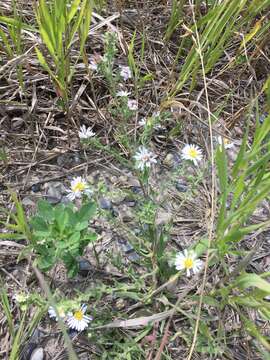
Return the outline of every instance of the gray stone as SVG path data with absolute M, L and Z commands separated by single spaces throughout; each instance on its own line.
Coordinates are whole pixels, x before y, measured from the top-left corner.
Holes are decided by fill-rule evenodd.
M 42 347 L 38 347 L 40 348 L 37 348 L 33 351 L 31 355 L 30 360 L 43 360 L 44 358 L 44 351 Z
M 174 155 L 172 153 L 168 153 L 163 161 L 163 165 L 170 167 L 173 167 L 174 163 Z
M 123 222 L 128 222 L 133 220 L 134 216 L 131 210 L 125 205 L 123 205 L 123 206 L 120 210 L 120 216 Z
M 60 202 L 63 196 L 66 192 L 66 190 L 64 186 L 61 182 L 48 182 L 50 183 L 46 183 L 44 186 L 46 190 L 46 197 L 45 195 L 46 200 L 52 204 L 56 204 Z
M 112 193 L 110 197 L 113 204 L 118 205 L 120 205 L 124 200 L 126 196 L 126 194 L 120 191 Z
M 157 212 L 156 221 L 155 220 L 156 225 L 161 225 L 168 224 L 172 219 L 172 214 L 168 211 L 161 209 Z
M 110 200 L 105 198 L 100 198 L 99 201 L 99 205 L 101 209 L 107 210 L 111 210 L 112 208 L 112 204 Z
M 180 192 L 186 192 L 188 189 L 188 185 L 183 183 L 179 181 L 177 181 L 175 185 L 176 189 Z

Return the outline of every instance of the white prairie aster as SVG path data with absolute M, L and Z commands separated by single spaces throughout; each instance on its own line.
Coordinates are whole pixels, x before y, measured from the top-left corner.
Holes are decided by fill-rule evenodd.
M 146 118 L 141 118 L 141 119 L 138 123 L 138 124 L 140 127 L 144 127 L 147 123 L 147 122 Z
M 204 263 L 200 259 L 196 259 L 197 255 L 194 251 L 190 251 L 184 250 L 184 252 L 180 252 L 176 255 L 175 262 L 175 266 L 177 270 L 186 270 L 186 273 L 188 277 L 191 275 L 191 269 L 195 275 L 197 273 L 202 269 Z
M 56 320 L 57 322 L 58 320 L 58 316 L 54 307 L 53 306 L 49 306 L 48 311 L 49 317 Z M 65 313 L 62 307 L 58 306 L 60 307 L 57 307 L 57 310 L 60 318 L 63 319 L 65 318 Z
M 83 139 L 88 139 L 94 136 L 95 136 L 95 132 L 94 132 L 88 127 L 87 129 L 85 125 L 82 125 L 80 128 L 80 130 L 78 134 L 80 139 L 85 140 Z
M 117 92 L 116 95 L 118 97 L 129 97 L 127 96 L 131 93 L 124 90 L 121 90 Z
M 129 99 L 127 103 L 127 105 L 130 110 L 135 111 L 138 109 L 138 105 L 136 100 Z
M 217 140 L 221 148 L 222 148 L 222 143 L 224 144 L 224 148 L 227 149 L 229 149 L 233 147 L 234 145 L 234 143 L 229 141 L 228 139 L 221 136 L 218 136 Z
M 200 161 L 202 158 L 202 150 L 196 145 L 190 144 L 186 144 L 182 150 L 182 158 L 186 160 L 191 160 L 196 166 L 199 160 Z
M 134 158 L 136 161 L 136 165 L 139 170 L 143 170 L 146 168 L 150 168 L 152 164 L 154 164 L 157 162 L 155 158 L 156 158 L 156 155 L 153 155 L 155 154 L 144 147 L 141 146 L 136 153 L 134 157 Z
M 68 189 L 68 196 L 67 194 L 68 199 L 72 201 L 73 200 L 76 198 L 80 198 L 84 192 L 87 195 L 91 195 L 92 191 L 90 190 L 88 185 L 86 181 L 79 176 L 80 177 L 75 177 L 71 182 L 71 187 L 72 188 Z
M 93 71 L 97 71 L 98 67 L 98 63 L 97 62 L 94 58 L 90 58 L 89 64 L 89 68 Z
M 85 304 L 83 304 L 80 309 L 68 314 L 67 323 L 69 327 L 69 328 L 74 329 L 78 331 L 82 331 L 88 327 L 89 322 L 93 320 L 93 318 L 89 316 L 86 316 L 85 314 L 87 307 Z
M 120 74 L 122 78 L 126 81 L 132 77 L 132 74 L 130 68 L 128 66 L 124 66 L 120 65 L 119 68 L 120 66 Z

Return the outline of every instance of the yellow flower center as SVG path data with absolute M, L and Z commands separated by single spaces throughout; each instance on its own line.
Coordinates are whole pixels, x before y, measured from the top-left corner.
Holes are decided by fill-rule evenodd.
M 186 269 L 191 269 L 193 266 L 193 259 L 191 258 L 186 258 L 184 262 L 184 265 Z
M 198 155 L 198 151 L 194 148 L 190 148 L 189 151 L 189 156 L 193 158 L 196 158 Z
M 80 310 L 76 311 L 74 314 L 74 318 L 79 321 L 81 321 L 83 318 L 83 312 Z
M 72 187 L 72 191 L 75 192 L 80 192 L 84 190 L 85 190 L 86 187 L 85 184 L 81 183 L 83 182 L 78 182 L 77 184 Z

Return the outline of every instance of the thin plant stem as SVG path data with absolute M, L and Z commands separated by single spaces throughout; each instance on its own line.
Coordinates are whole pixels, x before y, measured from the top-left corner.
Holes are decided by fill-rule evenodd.
M 196 321 L 192 343 L 188 355 L 187 360 L 191 360 L 195 347 L 197 339 L 202 308 L 203 298 L 204 291 L 207 279 L 207 273 L 209 261 L 209 252 L 211 244 L 213 237 L 214 226 L 214 222 L 216 206 L 216 199 L 215 195 L 216 189 L 215 183 L 216 181 L 215 172 L 213 136 L 210 105 L 209 101 L 204 62 L 197 25 L 193 5 L 193 0 L 190 0 L 190 4 L 192 7 L 192 14 L 195 27 L 195 34 L 196 38 L 194 38 L 197 49 L 200 59 L 202 70 L 204 86 L 207 108 L 209 131 L 210 141 L 210 145 L 211 167 L 212 168 L 211 175 L 211 208 L 210 219 L 208 229 L 208 240 L 204 271 L 200 294 Z

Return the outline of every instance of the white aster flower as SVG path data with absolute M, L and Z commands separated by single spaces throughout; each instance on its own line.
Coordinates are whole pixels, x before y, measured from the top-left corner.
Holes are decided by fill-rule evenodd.
M 93 71 L 97 71 L 98 67 L 98 63 L 97 62 L 94 58 L 90 58 L 89 64 L 89 68 Z
M 95 132 L 94 132 L 88 127 L 87 129 L 85 125 L 82 125 L 80 128 L 80 130 L 78 134 L 80 139 L 88 139 L 94 136 L 95 136 Z
M 141 118 L 141 119 L 138 123 L 139 126 L 144 127 L 147 123 L 147 121 L 145 117 L 143 118 Z
M 222 148 L 222 143 L 224 144 L 224 148 L 227 149 L 229 149 L 233 147 L 234 145 L 234 143 L 229 141 L 228 139 L 221 136 L 218 136 L 217 139 L 218 142 L 221 148 Z
M 186 273 L 188 277 L 191 275 L 191 269 L 195 275 L 197 273 L 202 269 L 204 263 L 200 259 L 196 259 L 197 255 L 194 251 L 190 251 L 184 250 L 184 252 L 180 252 L 176 255 L 175 262 L 175 266 L 177 270 L 186 270 Z
M 155 154 L 144 147 L 141 146 L 136 153 L 134 157 L 134 160 L 135 158 L 137 164 L 136 165 L 138 169 L 143 171 L 146 168 L 150 168 L 152 164 L 154 164 L 157 162 L 155 158 L 156 158 L 156 155 L 153 155 Z
M 89 322 L 93 320 L 93 318 L 89 316 L 86 316 L 85 314 L 87 307 L 85 304 L 83 304 L 80 309 L 68 314 L 67 323 L 69 327 L 69 328 L 74 329 L 77 331 L 82 331 L 88 327 Z
M 135 111 L 138 109 L 138 105 L 136 100 L 129 99 L 127 105 L 130 110 Z
M 124 66 L 120 65 L 119 68 L 120 66 L 120 74 L 122 78 L 126 81 L 132 77 L 132 74 L 130 68 L 128 66 Z
M 117 92 L 116 95 L 116 96 L 121 97 L 129 97 L 127 96 L 131 93 L 124 90 L 121 90 Z
M 182 158 L 186 160 L 191 160 L 196 166 L 198 162 L 198 161 L 202 160 L 202 150 L 196 145 L 190 144 L 186 144 L 182 150 Z
M 58 320 L 58 316 L 54 307 L 53 306 L 49 306 L 48 311 L 49 317 L 56 320 L 57 322 Z M 65 313 L 62 307 L 57 307 L 57 310 L 60 318 L 63 319 L 65 318 Z
M 85 194 L 88 196 L 92 194 L 92 191 L 90 190 L 88 185 L 86 181 L 79 176 L 80 177 L 75 177 L 71 182 L 71 187 L 68 191 L 68 196 L 67 194 L 68 199 L 72 201 L 73 200 L 76 198 L 79 198 L 83 195 L 81 194 Z

